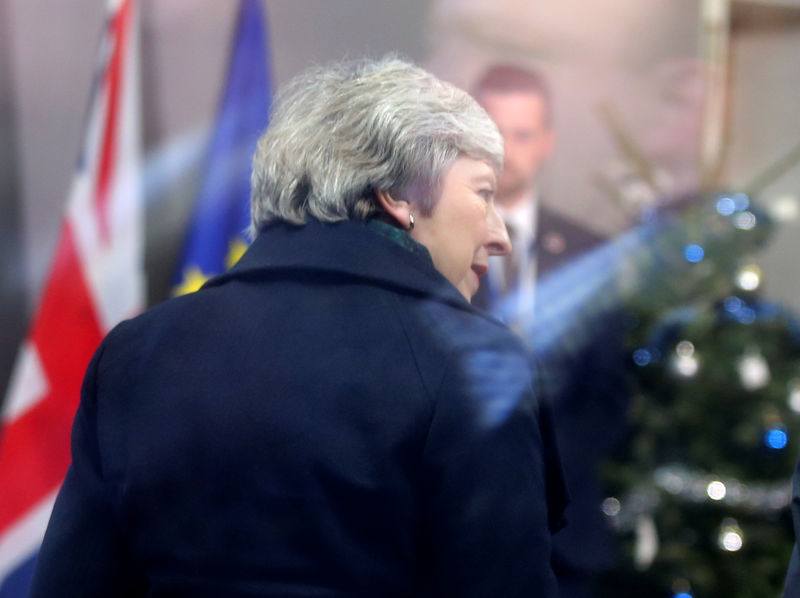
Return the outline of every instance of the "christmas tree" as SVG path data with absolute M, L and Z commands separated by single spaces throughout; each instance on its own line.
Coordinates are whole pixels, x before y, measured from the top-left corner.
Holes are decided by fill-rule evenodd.
M 641 259 L 627 300 L 629 327 L 627 338 L 634 395 L 629 415 L 629 433 L 603 471 L 608 495 L 601 508 L 620 538 L 619 566 L 603 580 L 600 595 L 696 598 L 779 596 L 794 542 L 790 513 L 791 480 L 800 444 L 800 328 L 792 313 L 763 301 L 761 273 L 756 261 L 757 251 L 769 237 L 773 222 L 745 193 L 720 193 L 704 196 L 654 238 L 655 245 Z

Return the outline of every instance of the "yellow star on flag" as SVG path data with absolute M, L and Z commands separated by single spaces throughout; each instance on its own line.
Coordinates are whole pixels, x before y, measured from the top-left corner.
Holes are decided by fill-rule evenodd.
M 173 296 L 178 296 L 194 292 L 200 289 L 203 284 L 210 278 L 206 275 L 196 266 L 192 266 L 185 269 L 184 270 L 182 282 L 173 289 Z
M 244 253 L 248 247 L 248 244 L 244 242 L 241 238 L 237 237 L 231 241 L 226 259 L 226 270 L 234 266 Z

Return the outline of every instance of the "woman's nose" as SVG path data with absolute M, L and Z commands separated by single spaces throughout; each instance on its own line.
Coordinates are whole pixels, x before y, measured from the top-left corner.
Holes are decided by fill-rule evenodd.
M 512 249 L 511 241 L 505 223 L 492 204 L 489 209 L 488 225 L 489 231 L 489 241 L 487 245 L 489 255 L 509 255 Z

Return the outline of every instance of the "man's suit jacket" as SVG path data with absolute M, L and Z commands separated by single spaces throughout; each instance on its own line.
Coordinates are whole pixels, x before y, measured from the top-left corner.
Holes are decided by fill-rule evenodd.
M 37 565 L 32 597 L 143 596 L 554 596 L 556 587 L 550 565 L 551 538 L 565 503 L 549 422 L 533 391 L 536 383 L 523 350 L 506 328 L 474 308 L 435 269 L 426 249 L 412 243 L 405 247 L 364 224 L 345 222 L 331 226 L 313 222 L 303 227 L 275 225 L 262 232 L 236 267 L 194 294 L 171 300 L 112 330 L 89 365 L 73 430 L 73 461 L 55 507 Z
M 544 206 L 540 206 L 537 216 L 537 236 L 535 245 L 537 260 L 537 276 L 542 277 L 562 266 L 606 241 L 604 237 L 553 211 Z
M 580 351 L 561 354 L 557 351 L 540 356 L 544 367 L 572 373 L 568 381 L 561 385 L 552 397 L 557 436 L 571 501 L 566 512 L 568 526 L 555 537 L 555 559 L 559 579 L 568 580 L 575 576 L 589 576 L 611 565 L 615 558 L 615 544 L 612 532 L 600 508 L 605 495 L 597 468 L 610 453 L 624 432 L 629 395 L 623 339 L 625 317 L 620 305 L 604 313 L 602 326 L 594 327 Z M 557 275 L 560 269 L 606 242 L 605 238 L 543 207 L 539 211 L 537 243 L 537 275 L 540 280 Z M 581 593 L 564 589 L 568 581 L 562 581 L 562 592 L 564 598 Z

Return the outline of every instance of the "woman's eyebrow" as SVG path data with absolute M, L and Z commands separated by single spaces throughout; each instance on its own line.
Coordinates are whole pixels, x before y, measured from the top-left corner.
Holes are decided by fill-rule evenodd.
M 496 185 L 496 180 L 492 175 L 486 174 L 475 175 L 475 176 L 471 177 L 470 181 L 474 184 L 486 183 L 490 185 L 493 189 Z

